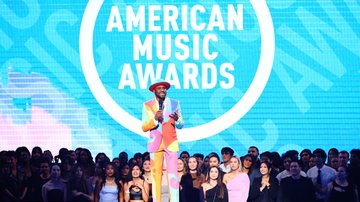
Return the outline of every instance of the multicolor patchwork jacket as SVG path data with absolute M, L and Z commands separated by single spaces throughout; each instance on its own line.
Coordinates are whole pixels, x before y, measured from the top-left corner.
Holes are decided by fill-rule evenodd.
M 165 148 L 169 151 L 174 152 L 179 151 L 179 145 L 176 132 L 176 129 L 180 129 L 183 127 L 184 123 L 181 112 L 180 105 L 179 101 L 169 98 L 165 98 L 163 105 L 163 120 L 161 123 L 155 120 L 154 117 L 159 108 L 159 104 L 155 98 L 145 102 L 143 107 L 142 116 L 142 130 L 145 132 L 150 131 L 150 138 L 147 145 L 149 152 L 154 152 L 158 151 L 162 141 L 163 140 Z M 176 112 L 177 112 L 178 116 L 178 120 L 176 122 L 174 119 L 169 117 L 169 115 Z

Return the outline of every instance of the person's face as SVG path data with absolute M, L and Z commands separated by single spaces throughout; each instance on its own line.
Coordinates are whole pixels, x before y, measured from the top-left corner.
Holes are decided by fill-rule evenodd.
M 121 175 L 123 176 L 127 176 L 129 172 L 129 166 L 128 165 L 124 165 L 122 169 L 121 170 Z
M 110 164 L 108 166 L 107 164 L 105 171 L 105 175 L 108 177 L 113 177 L 115 173 L 114 167 Z
M 62 166 L 65 171 L 69 171 L 68 172 L 72 170 L 72 169 L 73 164 L 72 166 L 69 161 L 65 161 L 61 164 L 64 166 Z
M 98 156 L 97 161 L 99 162 L 103 161 L 106 157 L 106 156 L 102 154 Z
M 150 161 L 149 160 L 145 160 L 143 164 L 143 170 L 147 172 L 150 172 L 151 168 Z
M 256 158 L 257 158 L 259 154 L 256 149 L 251 147 L 251 148 L 248 149 L 248 154 L 250 154 L 254 156 Z
M 134 166 L 131 172 L 133 178 L 134 177 L 135 178 L 140 177 L 141 173 L 140 167 L 136 166 Z
M 230 166 L 231 170 L 235 170 L 233 171 L 238 170 L 239 170 L 240 166 L 239 160 L 236 158 L 234 157 L 230 159 Z
M 354 154 L 351 154 L 350 163 L 354 165 L 359 164 L 360 160 L 360 157 L 356 154 L 352 153 Z
M 219 175 L 219 172 L 217 168 L 216 167 L 212 167 L 209 172 L 209 175 L 210 179 L 214 180 L 218 179 Z
M 49 150 L 45 150 L 47 151 L 44 151 L 43 156 L 46 157 L 51 161 L 53 160 L 53 156 L 51 152 Z
M 69 153 L 71 158 L 74 160 L 75 163 L 77 159 L 77 156 L 75 152 L 76 151 L 73 151 Z
M 347 154 L 345 153 L 339 153 L 339 157 L 340 165 L 345 166 L 348 164 L 349 158 Z
M 338 157 L 332 157 L 330 160 L 330 167 L 335 168 L 333 169 L 337 170 L 339 166 L 339 161 Z
M 229 161 L 231 157 L 230 152 L 226 151 L 222 153 L 222 159 L 224 162 L 228 162 Z
M 182 160 L 178 159 L 178 165 L 177 163 L 178 167 L 178 172 L 180 172 L 184 171 L 184 164 Z
M 81 151 L 80 154 L 80 158 L 81 162 L 86 163 L 88 162 L 88 158 L 89 158 L 88 154 L 84 151 Z
M 81 178 L 83 175 L 83 169 L 82 171 L 81 167 L 77 167 L 75 172 L 75 176 L 78 178 Z
M 167 90 L 165 86 L 161 85 L 157 86 L 154 90 L 154 93 L 157 98 L 161 99 L 165 99 Z
M 334 157 L 337 157 L 336 153 L 334 152 L 336 151 L 330 150 L 328 153 L 328 158 L 330 159 Z
M 120 160 L 119 159 L 115 159 L 112 161 L 118 168 L 120 165 Z
M 50 172 L 50 168 L 48 163 L 41 163 L 40 166 L 40 173 L 49 174 Z
M 315 165 L 320 166 L 322 166 L 324 162 L 323 163 L 323 159 L 321 155 L 322 154 L 316 153 L 315 152 L 314 157 Z
M 189 159 L 189 156 L 188 155 L 184 153 L 184 154 L 181 155 L 180 158 L 184 159 L 187 163 Z
M 102 169 L 99 163 L 96 163 L 95 168 L 95 174 L 97 175 L 101 175 L 102 173 Z
M 197 170 L 197 166 L 198 164 L 196 158 L 192 157 L 190 159 L 189 157 L 188 167 L 189 165 L 189 170 L 193 170 L 191 171 Z
M 58 165 L 54 165 L 53 167 L 52 165 L 51 172 L 51 176 L 55 178 L 59 178 L 61 174 L 61 171 L 59 166 Z
M 136 161 L 138 165 L 142 165 L 142 158 L 136 158 Z
M 20 157 L 19 161 L 21 162 L 25 162 L 29 161 L 30 157 L 28 153 L 24 151 L 20 153 Z
M 295 177 L 295 176 L 299 176 L 301 169 L 298 163 L 296 162 L 291 162 L 291 164 L 289 166 L 290 174 Z
M 126 153 L 120 153 L 119 158 L 121 162 L 127 162 L 128 160 L 128 154 Z
M 220 163 L 218 159 L 215 157 L 211 157 L 209 161 L 209 165 L 210 167 L 214 166 L 218 167 Z
M 303 152 L 301 155 L 301 160 L 304 162 L 309 162 L 310 158 L 310 154 L 307 152 Z
M 288 157 L 283 160 L 283 165 L 285 169 L 289 171 L 290 168 L 291 158 L 288 158 Z
M 10 168 L 16 168 L 17 163 L 17 159 L 13 156 L 11 156 L 7 158 L 7 166 L 8 164 Z
M 338 168 L 336 175 L 338 179 L 345 179 L 347 177 L 346 174 L 346 168 L 342 166 Z
M 203 161 L 202 159 L 197 157 L 197 160 L 199 165 L 197 166 L 202 167 Z
M 205 158 L 203 163 L 204 167 L 207 167 L 205 168 L 209 167 L 209 158 L 207 157 Z
M 37 150 L 32 153 L 32 158 L 36 160 L 39 159 L 40 159 L 41 155 L 40 151 Z
M 244 164 L 243 166 L 247 169 L 250 169 L 253 163 L 252 160 L 252 158 L 248 156 L 246 158 L 245 156 L 243 163 L 244 161 L 243 165 Z
M 266 175 L 269 174 L 269 169 L 265 163 L 261 163 L 260 168 L 260 172 L 262 175 Z
M 315 162 L 315 157 L 310 157 L 309 162 L 309 166 L 310 168 L 315 166 L 316 165 Z

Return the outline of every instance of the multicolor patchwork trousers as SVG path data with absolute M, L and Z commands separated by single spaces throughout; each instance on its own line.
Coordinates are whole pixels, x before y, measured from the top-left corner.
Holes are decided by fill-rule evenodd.
M 178 152 L 174 152 L 168 151 L 164 146 L 163 140 L 157 152 L 151 153 L 150 154 L 151 168 L 152 186 L 153 202 L 161 202 L 162 175 L 162 171 L 164 162 L 164 155 L 165 157 L 168 180 L 170 199 L 171 202 L 179 202 L 179 182 L 177 172 L 177 167 Z

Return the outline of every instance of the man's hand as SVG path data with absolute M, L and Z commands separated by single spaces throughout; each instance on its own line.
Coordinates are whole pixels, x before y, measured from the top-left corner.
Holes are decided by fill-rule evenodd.
M 158 110 L 155 115 L 154 119 L 158 121 L 161 120 L 163 120 L 163 111 L 162 110 Z
M 177 121 L 179 117 L 177 113 L 176 112 L 174 113 L 169 115 L 169 117 L 173 118 L 176 122 Z

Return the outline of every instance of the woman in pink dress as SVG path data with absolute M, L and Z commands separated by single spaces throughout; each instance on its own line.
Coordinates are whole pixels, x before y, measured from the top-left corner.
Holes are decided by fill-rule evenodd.
M 245 202 L 247 201 L 250 187 L 250 181 L 248 175 L 245 173 L 241 172 L 241 162 L 239 158 L 235 156 L 232 156 L 230 160 L 230 165 L 231 171 L 228 173 L 224 175 L 223 182 L 225 183 L 228 190 L 229 200 L 229 202 Z

